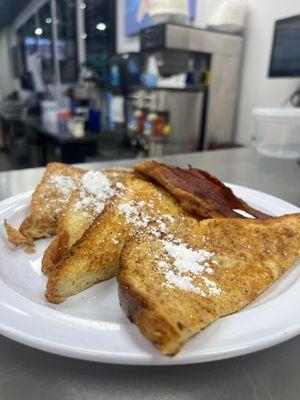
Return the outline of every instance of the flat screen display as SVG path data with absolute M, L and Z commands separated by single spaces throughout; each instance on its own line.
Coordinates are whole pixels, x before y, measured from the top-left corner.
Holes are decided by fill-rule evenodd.
M 300 77 L 300 15 L 276 21 L 275 28 L 269 73 L 269 77 Z

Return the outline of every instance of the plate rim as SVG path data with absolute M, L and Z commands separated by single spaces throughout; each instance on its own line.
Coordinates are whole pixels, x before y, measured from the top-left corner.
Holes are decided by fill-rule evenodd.
M 225 359 L 252 353 L 260 350 L 268 348 L 292 338 L 300 333 L 300 321 L 290 325 L 288 328 L 279 330 L 272 334 L 266 336 L 258 341 L 253 339 L 241 346 L 237 346 L 233 348 L 227 348 L 222 351 L 206 353 L 199 358 L 199 354 L 189 354 L 185 357 L 173 358 L 159 355 L 154 357 L 151 353 L 148 358 L 142 353 L 140 355 L 134 354 L 131 356 L 126 353 L 115 353 L 98 350 L 77 347 L 73 345 L 66 345 L 54 340 L 49 340 L 37 337 L 34 333 L 29 334 L 18 328 L 7 325 L 0 316 L 0 334 L 1 334 L 15 341 L 43 351 L 71 358 L 99 362 L 124 365 L 179 365 L 199 363 Z M 300 212 L 300 208 L 291 203 L 277 197 L 255 189 L 236 184 L 225 182 L 225 185 L 233 189 L 248 191 L 251 195 L 263 195 L 266 200 L 275 200 L 280 202 L 282 207 L 292 208 L 296 212 Z M 23 203 L 32 194 L 33 190 L 17 194 L 5 199 L 0 202 L 0 216 L 7 210 L 7 206 L 11 208 L 15 207 L 19 203 Z M 35 304 L 37 310 L 45 309 L 44 305 L 35 303 L 34 301 L 23 296 L 16 292 L 0 278 L 0 288 L 10 292 L 12 296 L 19 296 L 31 303 Z M 60 310 L 52 309 L 50 315 L 54 312 Z M 2 296 L 0 289 L 0 300 Z M 0 309 L 2 308 L 2 304 L 0 304 Z

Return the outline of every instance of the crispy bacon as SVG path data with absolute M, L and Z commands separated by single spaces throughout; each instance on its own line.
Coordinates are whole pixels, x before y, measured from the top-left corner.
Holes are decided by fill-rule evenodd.
M 183 209 L 201 219 L 218 217 L 239 218 L 244 218 L 241 214 L 234 210 L 240 210 L 257 219 L 264 219 L 270 216 L 252 208 L 242 200 L 236 197 L 230 188 L 226 186 L 215 177 L 204 171 L 190 167 L 186 169 L 167 165 L 153 161 L 141 163 L 134 165 L 135 171 L 154 180 L 154 181 L 162 186 L 176 198 Z

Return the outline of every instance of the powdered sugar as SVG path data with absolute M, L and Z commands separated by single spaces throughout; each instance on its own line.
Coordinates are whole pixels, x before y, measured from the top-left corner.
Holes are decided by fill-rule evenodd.
M 114 191 L 113 190 L 110 182 L 106 175 L 99 171 L 93 171 L 91 170 L 84 174 L 82 178 L 82 186 L 83 188 L 87 193 L 95 195 L 97 198 L 110 197 L 112 196 Z
M 164 261 L 160 261 L 159 263 L 158 261 L 158 265 L 160 268 L 164 268 L 167 269 L 168 268 L 168 264 Z M 159 257 L 157 256 L 155 256 L 155 259 L 159 259 Z
M 187 291 L 193 292 L 199 294 L 204 297 L 206 297 L 206 293 L 198 287 L 195 287 L 192 282 L 193 281 L 193 277 L 187 276 L 180 276 L 173 271 L 171 270 L 167 270 L 164 274 L 169 285 L 173 286 L 182 290 Z
M 184 244 L 176 244 L 163 240 L 162 242 L 165 250 L 170 256 L 174 258 L 174 265 L 181 273 L 185 273 L 189 272 L 193 274 L 198 274 L 204 271 L 206 266 L 209 266 L 205 261 L 212 258 L 215 255 L 205 250 L 193 250 L 189 248 Z
M 146 227 L 150 221 L 150 220 L 149 216 L 141 211 L 138 207 L 134 206 L 133 202 L 131 203 L 120 204 L 118 207 L 118 210 L 125 215 L 126 221 L 129 224 L 133 224 L 137 229 Z
M 215 282 L 211 280 L 204 276 L 202 276 L 202 279 L 206 285 L 208 289 L 209 294 L 215 296 L 217 296 L 221 294 L 221 290 Z
M 167 226 L 166 222 L 171 220 L 176 221 L 173 217 L 168 215 L 164 215 L 161 217 L 157 217 L 154 209 L 152 209 L 150 201 L 146 204 L 144 201 L 134 202 L 136 201 L 131 201 L 127 203 L 123 203 L 119 204 L 118 208 L 119 212 L 124 215 L 127 223 L 134 226 L 136 229 L 147 228 L 147 232 L 157 238 L 161 238 L 163 234 L 165 234 L 167 230 Z
M 110 198 L 114 195 L 115 191 L 112 186 L 110 181 L 106 175 L 99 171 L 95 171 L 91 170 L 84 174 L 81 181 L 82 185 L 78 194 L 78 199 L 72 208 L 76 211 L 79 211 L 83 214 L 85 218 L 93 219 L 97 215 L 104 209 L 105 205 Z
M 205 269 L 205 272 L 210 275 L 213 275 L 214 274 L 214 270 L 212 268 L 208 267 Z
M 195 293 L 205 297 L 208 295 L 217 296 L 221 294 L 221 290 L 216 283 L 203 274 L 214 275 L 214 270 L 207 261 L 211 261 L 215 254 L 204 249 L 199 249 L 197 250 L 189 248 L 187 244 L 181 241 L 176 243 L 165 240 L 160 240 L 166 253 L 166 261 L 159 261 L 158 266 L 164 276 L 166 281 L 165 285 L 171 287 Z M 193 280 L 198 277 L 202 279 L 202 284 L 194 285 Z
M 121 182 L 117 182 L 116 184 L 116 188 L 121 190 L 122 189 L 126 188 L 125 187 Z
M 172 216 L 170 215 L 166 215 L 164 216 L 169 222 L 173 223 L 175 220 L 176 219 Z
M 44 193 L 40 194 L 41 199 L 42 199 L 44 204 L 40 206 L 40 210 L 51 209 L 52 215 L 58 215 L 63 209 L 69 200 L 72 193 L 78 185 L 80 178 L 77 176 L 68 176 L 61 174 L 55 174 L 50 176 L 47 183 L 52 187 Z
M 62 196 L 66 197 L 70 196 L 70 195 L 76 186 L 78 182 L 78 179 L 69 176 L 59 175 L 52 175 L 49 179 L 49 183 L 52 184 L 55 188 Z

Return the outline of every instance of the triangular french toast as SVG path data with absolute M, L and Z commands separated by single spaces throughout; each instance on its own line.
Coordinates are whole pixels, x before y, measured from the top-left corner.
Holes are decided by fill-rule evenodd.
M 31 244 L 31 239 L 37 239 L 54 235 L 56 231 L 58 219 L 61 213 L 69 200 L 72 193 L 77 187 L 81 177 L 86 172 L 82 169 L 60 163 L 54 162 L 48 164 L 41 180 L 32 195 L 29 214 L 22 223 L 18 232 L 6 223 L 6 228 L 9 240 L 16 246 L 26 243 L 26 238 L 28 238 L 28 244 Z
M 149 227 L 150 231 L 157 235 L 166 228 L 168 224 L 176 224 L 176 218 L 184 213 L 174 198 L 163 189 L 149 182 L 143 178 L 134 177 L 127 179 L 124 183 L 124 189 L 117 193 L 104 210 L 95 220 L 79 241 L 77 241 L 61 261 L 55 267 L 49 276 L 45 295 L 50 302 L 60 303 L 70 296 L 78 293 L 98 282 L 108 279 L 116 275 L 119 265 L 119 257 L 125 242 L 141 228 Z
M 133 175 L 133 171 L 125 168 L 114 168 L 105 170 L 90 170 L 83 175 L 78 189 L 74 191 L 60 218 L 58 223 L 56 237 L 51 243 L 45 251 L 42 261 L 42 271 L 47 275 L 51 273 L 57 263 L 61 260 L 76 241 L 80 239 L 85 232 L 104 208 L 108 201 L 112 198 L 115 193 L 123 187 L 122 183 L 126 179 Z
M 238 311 L 255 299 L 273 283 L 300 258 L 300 213 L 262 220 L 242 219 L 210 219 L 199 222 L 192 218 L 185 218 L 176 226 L 168 228 L 168 234 L 161 238 L 156 238 L 147 232 L 128 241 L 121 254 L 120 269 L 118 276 L 120 304 L 129 319 L 137 325 L 143 335 L 157 346 L 162 353 L 169 355 L 175 355 L 191 337 L 219 318 Z

